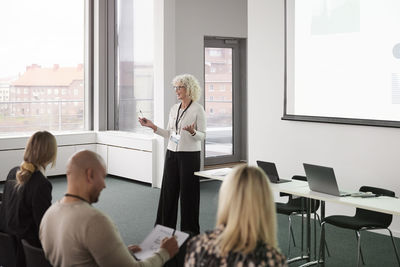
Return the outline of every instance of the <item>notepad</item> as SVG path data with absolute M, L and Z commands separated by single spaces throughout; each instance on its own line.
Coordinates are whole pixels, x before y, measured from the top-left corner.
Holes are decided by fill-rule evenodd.
M 213 169 L 205 171 L 203 172 L 209 175 L 216 176 L 225 176 L 229 174 L 232 170 L 232 168 L 222 168 L 218 169 Z
M 220 176 L 225 176 L 229 174 L 232 170 L 231 168 L 224 168 L 220 169 L 215 170 L 214 174 L 213 172 L 213 175 Z
M 134 253 L 134 256 L 139 260 L 143 260 L 152 256 L 156 252 L 160 249 L 161 241 L 166 237 L 171 237 L 175 229 L 164 226 L 157 224 L 149 234 L 143 241 L 143 242 L 139 244 L 141 251 Z M 174 234 L 176 236 L 179 248 L 189 236 L 190 234 L 176 230 Z

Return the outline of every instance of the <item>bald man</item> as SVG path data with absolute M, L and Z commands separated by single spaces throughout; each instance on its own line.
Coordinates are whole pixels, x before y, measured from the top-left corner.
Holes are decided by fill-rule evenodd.
M 128 250 L 135 252 L 141 249 L 137 246 L 130 246 L 129 249 L 125 246 L 116 227 L 105 214 L 90 205 L 98 201 L 100 193 L 105 187 L 106 167 L 102 158 L 97 153 L 86 150 L 75 153 L 70 159 L 67 166 L 67 192 L 64 197 L 49 208 L 41 221 L 39 235 L 46 257 L 53 266 L 65 267 L 70 266 L 161 266 L 178 252 L 178 244 L 174 237 L 163 239 L 159 251 L 149 258 L 143 261 L 136 261 Z

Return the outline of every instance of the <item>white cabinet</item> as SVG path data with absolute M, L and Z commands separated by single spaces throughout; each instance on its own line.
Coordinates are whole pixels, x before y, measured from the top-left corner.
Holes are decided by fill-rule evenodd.
M 97 145 L 95 144 L 86 144 L 84 145 L 76 145 L 75 148 L 75 152 L 77 152 L 83 150 L 89 150 L 95 152 L 97 152 Z
M 107 145 L 100 144 L 96 144 L 96 152 L 103 158 L 106 163 L 108 162 L 108 150 Z M 108 168 L 107 171 L 108 173 Z
M 148 183 L 152 183 L 152 154 L 151 152 L 118 147 L 108 146 L 108 173 L 114 175 L 136 180 Z
M 74 134 L 74 133 L 59 135 L 56 136 L 58 146 L 56 164 L 53 169 L 48 165 L 46 172 L 47 176 L 62 175 L 66 175 L 66 166 L 69 158 L 76 152 L 85 149 L 96 152 L 102 156 L 107 166 L 107 171 L 109 174 L 152 184 L 152 186 L 159 186 L 157 175 L 157 160 L 154 146 L 156 143 L 154 138 L 148 136 L 126 132 L 108 131 L 103 132 L 88 132 L 87 134 L 81 133 Z M 0 168 L 0 181 L 4 181 L 9 171 L 12 167 L 19 166 L 23 159 L 24 149 L 28 136 L 8 140 L 0 138 Z
M 58 147 L 57 151 L 57 155 L 56 164 L 52 169 L 51 165 L 47 166 L 46 173 L 47 176 L 58 175 L 62 175 L 66 173 L 66 165 L 69 158 L 75 151 L 75 146 L 61 146 L 63 147 Z
M 47 167 L 46 174 L 47 176 L 60 175 L 65 175 L 66 173 L 66 166 L 70 157 L 76 152 L 82 150 L 86 150 L 84 149 L 90 150 L 96 152 L 96 145 L 94 144 L 87 144 L 83 145 L 74 145 L 62 146 L 58 147 L 57 152 L 57 157 L 56 164 L 53 168 Z

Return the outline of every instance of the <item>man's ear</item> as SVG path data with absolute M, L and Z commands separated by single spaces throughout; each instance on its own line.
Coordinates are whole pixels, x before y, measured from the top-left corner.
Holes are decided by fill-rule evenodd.
M 93 175 L 93 169 L 91 168 L 87 168 L 85 172 L 86 172 L 86 178 L 88 183 L 91 184 L 93 181 L 94 176 Z

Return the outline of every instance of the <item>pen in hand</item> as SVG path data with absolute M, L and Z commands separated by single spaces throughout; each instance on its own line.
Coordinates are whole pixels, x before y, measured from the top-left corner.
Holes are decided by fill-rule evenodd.
M 141 115 L 141 118 L 145 124 L 147 121 L 144 116 L 141 110 L 139 110 L 139 111 Z
M 176 229 L 174 228 L 172 235 L 172 238 L 175 234 Z

